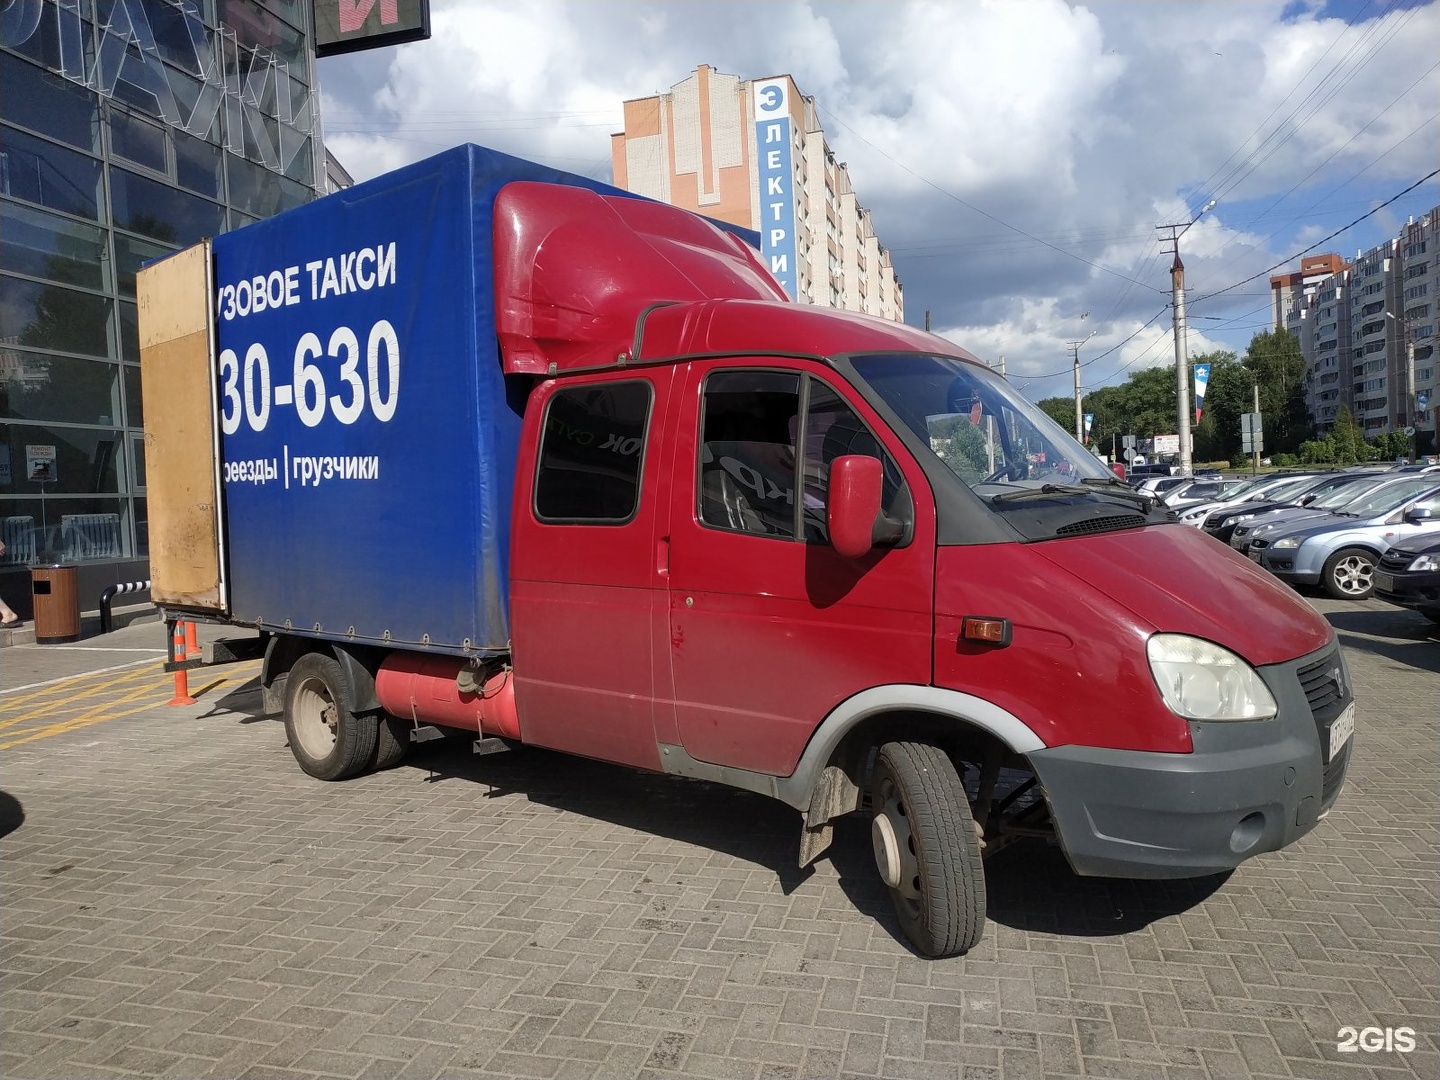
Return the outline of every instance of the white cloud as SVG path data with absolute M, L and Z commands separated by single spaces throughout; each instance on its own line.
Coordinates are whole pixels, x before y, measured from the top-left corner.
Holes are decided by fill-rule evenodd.
M 330 145 L 351 171 L 365 177 L 464 141 L 475 141 L 592 176 L 609 177 L 609 134 L 621 127 L 623 101 L 666 91 L 702 63 L 748 79 L 789 72 L 817 102 L 822 124 L 896 261 L 911 324 L 931 318 L 961 345 L 1034 375 L 1066 366 L 1067 316 L 1088 309 L 1098 334 L 1086 348 L 1116 349 L 1091 369 L 1095 380 L 1172 357 L 1146 334 L 1119 344 L 1169 303 L 1169 263 L 1155 226 L 1188 220 L 1212 196 L 1221 201 L 1183 236 L 1182 250 L 1192 297 L 1220 291 L 1336 231 L 1434 167 L 1440 87 L 1432 46 L 1440 37 L 1440 6 L 1434 2 L 1344 22 L 1318 1 L 1305 8 L 1278 0 L 1215 0 L 1201 4 L 1042 0 L 920 0 L 892 3 L 738 0 L 721 3 L 435 0 L 434 36 L 427 42 L 321 62 Z M 1242 347 L 1267 318 L 1265 276 L 1201 306 L 1208 336 L 1190 335 L 1190 351 Z M 1405 218 L 1440 202 L 1436 183 L 1324 246 L 1351 256 Z

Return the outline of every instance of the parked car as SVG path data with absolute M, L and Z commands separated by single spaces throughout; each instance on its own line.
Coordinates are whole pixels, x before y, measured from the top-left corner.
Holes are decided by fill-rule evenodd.
M 1283 581 L 1293 584 L 1319 585 L 1336 599 L 1364 599 L 1372 594 L 1374 567 L 1388 548 L 1420 536 L 1440 535 L 1440 488 L 1431 477 L 1415 477 L 1381 489 L 1354 504 L 1335 521 L 1301 522 L 1298 527 L 1270 540 L 1252 540 L 1246 554 Z
M 1419 540 L 1392 547 L 1384 553 L 1374 572 L 1375 596 L 1391 603 L 1416 610 L 1433 622 L 1440 624 L 1440 533 L 1427 544 Z
M 1396 482 L 1399 478 L 1382 473 L 1358 474 L 1341 474 L 1333 476 L 1292 500 L 1279 503 L 1262 504 L 1253 508 L 1241 507 L 1223 516 L 1211 515 L 1205 530 L 1243 553 L 1251 540 L 1289 530 L 1291 523 L 1308 518 L 1320 518 L 1345 509 L 1348 505 L 1382 486 Z
M 1208 477 L 1189 479 L 1179 485 L 1168 490 L 1161 498 L 1164 505 L 1173 510 L 1178 510 L 1203 503 L 1225 498 L 1228 494 L 1248 481 L 1238 479 L 1230 480 Z
M 1142 475 L 1137 478 L 1132 475 L 1130 479 L 1131 485 L 1139 492 L 1159 498 L 1163 497 L 1165 493 L 1184 484 L 1189 483 L 1191 478 L 1182 476 L 1160 475 Z
M 1229 492 L 1224 499 L 1192 505 L 1180 511 L 1179 521 L 1202 528 L 1207 526 L 1209 516 L 1216 510 L 1226 510 L 1248 503 L 1269 503 L 1303 493 L 1330 473 L 1306 473 L 1277 474 L 1267 477 L 1252 479 Z

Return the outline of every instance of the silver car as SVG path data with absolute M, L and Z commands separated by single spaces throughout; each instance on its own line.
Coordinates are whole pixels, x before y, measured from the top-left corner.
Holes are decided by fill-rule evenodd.
M 1303 521 L 1268 540 L 1252 540 L 1246 554 L 1280 579 L 1295 584 L 1318 584 L 1331 596 L 1340 599 L 1365 599 L 1373 590 L 1373 570 L 1383 553 L 1396 543 L 1431 534 L 1440 534 L 1440 487 L 1433 476 L 1411 478 L 1379 490 L 1353 504 L 1334 520 Z
M 1405 478 L 1381 473 L 1345 477 L 1339 484 L 1303 505 L 1288 505 L 1267 509 L 1261 507 L 1242 516 L 1232 515 L 1224 520 L 1234 525 L 1228 541 L 1231 546 L 1244 553 L 1253 540 L 1268 540 L 1280 533 L 1291 531 L 1299 521 L 1307 520 L 1307 524 L 1316 524 L 1321 517 L 1335 521 L 1335 515 L 1348 509 L 1349 505 L 1362 499 L 1381 488 L 1403 482 Z

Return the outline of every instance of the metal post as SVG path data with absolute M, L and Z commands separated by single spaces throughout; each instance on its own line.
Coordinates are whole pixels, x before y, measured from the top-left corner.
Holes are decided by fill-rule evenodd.
M 1418 460 L 1418 451 L 1419 429 L 1417 415 L 1418 407 L 1416 399 L 1417 394 L 1415 376 L 1415 349 L 1412 331 L 1406 319 L 1407 354 L 1406 361 L 1407 413 L 1408 425 L 1414 433 L 1411 437 L 1409 459 L 1412 464 Z
M 1252 468 L 1252 475 L 1257 475 L 1260 459 L 1261 432 L 1252 431 L 1252 453 L 1253 457 Z M 1254 415 L 1257 421 L 1261 421 L 1259 397 L 1258 376 L 1252 387 Z M 1263 420 L 1260 427 L 1263 432 Z
M 1185 307 L 1184 266 L 1179 254 L 1177 236 L 1175 257 L 1172 266 L 1172 297 L 1174 320 L 1173 325 L 1177 396 L 1177 427 L 1179 439 L 1180 465 L 1180 475 L 1192 476 L 1192 456 L 1190 444 L 1190 412 L 1188 378 L 1188 366 L 1185 341 Z

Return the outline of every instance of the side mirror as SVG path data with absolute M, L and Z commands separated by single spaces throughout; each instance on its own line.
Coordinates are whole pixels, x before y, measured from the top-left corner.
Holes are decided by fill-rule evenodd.
M 1412 524 L 1427 524 L 1435 520 L 1435 514 L 1433 510 L 1427 507 L 1415 507 L 1406 512 L 1405 517 L 1405 521 Z
M 831 543 L 837 552 L 846 558 L 860 559 L 872 550 L 875 523 L 881 509 L 882 465 L 878 458 L 860 455 L 846 455 L 834 459 L 830 466 L 827 513 L 827 525 Z

